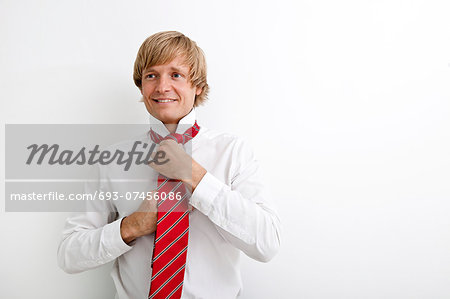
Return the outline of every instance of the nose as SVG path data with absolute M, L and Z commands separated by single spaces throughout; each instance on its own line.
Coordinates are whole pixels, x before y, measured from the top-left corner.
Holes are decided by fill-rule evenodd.
M 170 84 L 169 79 L 164 76 L 161 76 L 158 81 L 157 84 L 156 88 L 156 92 L 161 93 L 159 94 L 163 94 L 166 92 L 170 91 Z

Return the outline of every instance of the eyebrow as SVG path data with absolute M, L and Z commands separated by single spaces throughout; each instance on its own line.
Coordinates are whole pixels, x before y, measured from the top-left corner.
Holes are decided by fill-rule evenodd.
M 173 67 L 170 67 L 171 72 L 172 71 L 181 73 L 186 74 L 189 72 L 184 70 L 183 70 L 179 68 L 175 67 L 171 66 Z M 144 70 L 144 73 L 153 72 L 157 72 L 154 68 L 150 67 L 150 68 Z

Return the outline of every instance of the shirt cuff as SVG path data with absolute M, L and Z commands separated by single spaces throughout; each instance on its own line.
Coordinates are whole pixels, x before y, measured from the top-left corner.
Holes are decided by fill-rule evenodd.
M 122 238 L 120 230 L 121 224 L 123 218 L 118 219 L 113 222 L 108 224 L 103 227 L 103 233 L 104 243 L 106 246 L 107 256 L 110 258 L 116 258 L 121 255 L 130 250 L 132 247 L 125 243 Z
M 190 204 L 205 215 L 208 215 L 210 212 L 214 201 L 221 191 L 225 184 L 223 183 L 208 172 L 203 176 L 203 177 L 195 189 L 190 199 Z

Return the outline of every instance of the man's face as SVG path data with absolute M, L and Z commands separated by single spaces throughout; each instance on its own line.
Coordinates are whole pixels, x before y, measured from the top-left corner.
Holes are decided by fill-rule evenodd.
M 161 121 L 165 124 L 177 124 L 179 120 L 190 112 L 194 104 L 195 96 L 201 94 L 201 88 L 193 87 L 189 81 L 189 67 L 185 65 L 183 57 L 177 57 L 168 63 L 163 65 L 155 65 L 143 71 L 141 92 L 147 109 L 150 114 Z

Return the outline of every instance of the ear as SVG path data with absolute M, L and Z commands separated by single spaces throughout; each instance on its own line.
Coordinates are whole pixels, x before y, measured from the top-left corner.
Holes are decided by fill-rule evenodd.
M 142 89 L 143 88 L 139 87 L 140 92 L 142 96 L 140 98 L 139 102 L 144 102 L 144 99 Z
M 197 96 L 200 95 L 203 89 L 202 87 L 196 87 L 196 92 L 195 93 Z

